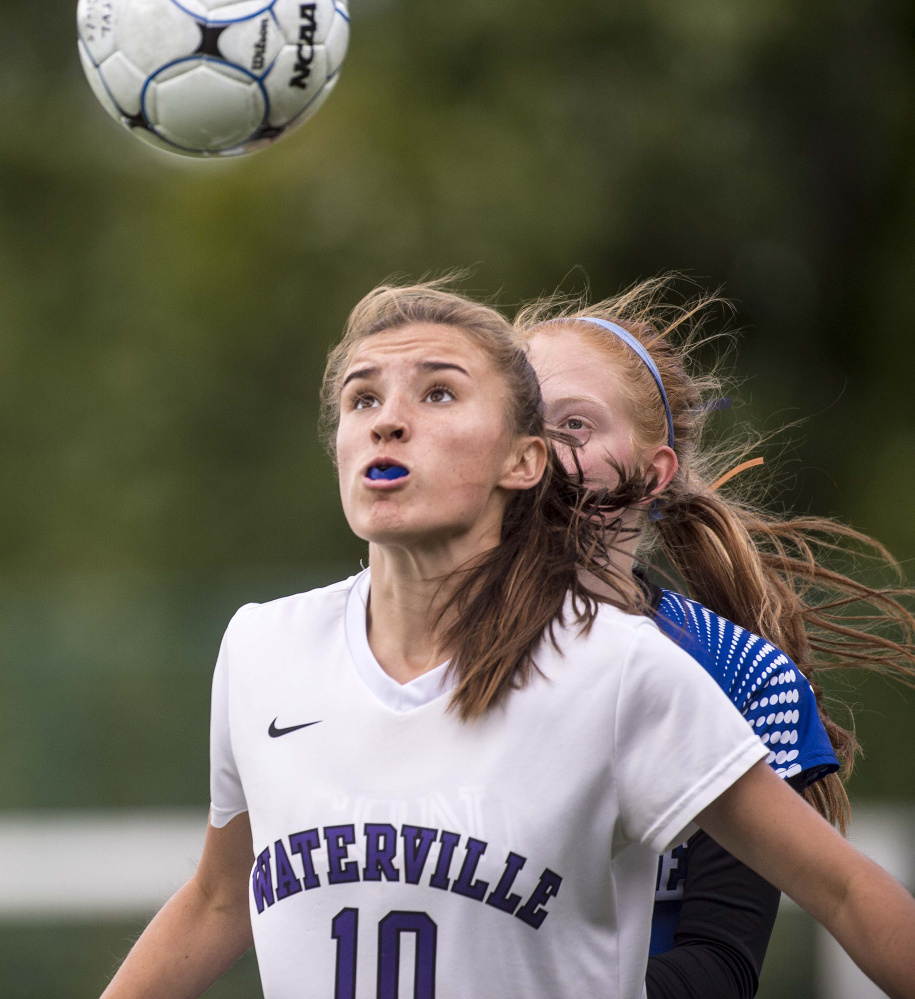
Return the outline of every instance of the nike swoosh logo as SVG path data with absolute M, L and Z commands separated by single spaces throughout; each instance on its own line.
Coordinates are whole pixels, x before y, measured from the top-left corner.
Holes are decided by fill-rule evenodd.
M 284 728 L 276 728 L 276 717 L 269 726 L 268 733 L 271 738 L 276 738 L 307 727 L 320 723 L 321 720 L 311 722 Z

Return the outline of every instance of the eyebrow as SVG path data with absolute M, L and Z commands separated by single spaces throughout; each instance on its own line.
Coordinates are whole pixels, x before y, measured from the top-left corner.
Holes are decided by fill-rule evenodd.
M 347 375 L 342 384 L 341 388 L 346 386 L 351 381 L 355 379 L 366 378 L 372 377 L 378 373 L 378 368 L 369 366 L 369 367 L 360 368 Z
M 453 370 L 470 377 L 466 369 L 455 363 L 439 361 L 426 361 L 419 364 L 419 369 L 424 372 L 436 372 L 446 370 Z M 351 380 L 370 378 L 376 376 L 380 370 L 375 366 L 369 366 L 355 369 L 347 375 L 340 388 L 345 387 Z
M 558 398 L 550 403 L 550 407 L 558 407 L 571 404 L 575 404 L 588 403 L 602 407 L 606 407 L 606 403 L 594 396 L 586 394 L 579 394 L 575 395 L 570 395 Z
M 433 361 L 421 362 L 420 370 L 427 372 L 435 372 L 445 370 L 453 370 L 470 377 L 466 369 L 457 364 L 449 362 Z

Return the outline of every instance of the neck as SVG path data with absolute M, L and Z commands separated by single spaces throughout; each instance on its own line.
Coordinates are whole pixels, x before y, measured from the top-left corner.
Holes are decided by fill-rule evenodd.
M 610 554 L 613 567 L 618 571 L 627 575 L 632 574 L 635 565 L 637 548 L 640 538 L 640 534 L 636 533 L 640 525 L 640 514 L 633 510 L 627 510 L 622 514 L 623 531 L 614 544 Z
M 625 533 L 615 541 L 610 551 L 610 566 L 618 576 L 618 581 L 631 581 L 635 585 L 636 550 L 639 537 L 635 534 Z M 619 593 L 615 588 L 589 572 L 582 570 L 580 577 L 591 592 L 599 596 L 609 598 L 613 603 L 619 599 Z M 639 525 L 638 514 L 633 511 L 627 511 L 623 516 L 623 528 L 634 528 Z
M 450 616 L 441 614 L 462 578 L 461 569 L 499 543 L 499 525 L 489 525 L 488 529 L 477 529 L 472 532 L 420 550 L 398 545 L 371 543 L 369 549 L 371 572 L 371 588 L 367 616 L 367 634 L 372 653 L 385 671 L 402 685 L 448 660 L 454 651 L 444 646 L 442 637 L 451 622 Z

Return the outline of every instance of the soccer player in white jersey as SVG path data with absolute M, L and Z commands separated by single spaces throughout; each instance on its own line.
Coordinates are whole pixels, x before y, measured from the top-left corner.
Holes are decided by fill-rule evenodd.
M 769 748 L 767 763 L 826 816 L 844 826 L 847 802 L 838 774 L 840 758 L 848 774 L 856 745 L 853 736 L 831 720 L 807 680 L 823 668 L 874 667 L 912 681 L 912 645 L 886 643 L 886 624 L 893 618 L 903 636 L 915 623 L 889 592 L 873 590 L 813 562 L 779 560 L 775 538 L 790 553 L 816 549 L 817 535 L 845 540 L 835 524 L 810 518 L 795 522 L 766 515 L 718 490 L 732 475 L 713 482 L 701 440 L 702 425 L 720 387 L 690 359 L 697 338 L 690 335 L 713 302 L 701 299 L 676 304 L 664 278 L 641 283 L 619 297 L 599 303 L 546 301 L 523 308 L 516 323 L 540 378 L 548 426 L 576 438 L 575 458 L 588 482 L 611 487 L 623 475 L 640 472 L 654 479 L 652 514 L 639 517 L 639 532 L 629 545 L 629 558 L 617 548 L 621 564 L 630 569 L 636 538 L 649 555 L 658 548 L 708 606 L 648 583 L 657 625 L 708 670 Z M 742 999 L 754 995 L 778 905 L 778 892 L 701 832 L 663 857 L 659 867 L 647 984 L 649 999 Z M 871 602 L 873 614 L 852 636 L 848 614 L 835 622 L 810 602 L 812 592 L 822 606 L 834 598 L 844 607 L 849 595 Z M 832 641 L 827 657 L 811 652 L 814 629 Z M 752 633 L 761 630 L 772 643 Z
M 370 569 L 335 586 L 240 610 L 225 633 L 213 683 L 212 813 L 199 869 L 152 921 L 105 992 L 106 999 L 198 996 L 254 940 L 266 999 L 479 999 L 572 999 L 600 995 L 631 999 L 643 995 L 656 857 L 695 821 L 825 922 L 863 968 L 895 997 L 915 996 L 915 902 L 885 872 L 857 852 L 763 763 L 768 751 L 704 670 L 637 611 L 645 605 L 641 589 L 610 565 L 606 527 L 594 498 L 570 480 L 546 444 L 537 380 L 509 325 L 497 312 L 430 286 L 377 290 L 357 307 L 328 367 L 325 384 L 344 510 L 351 528 L 369 543 Z

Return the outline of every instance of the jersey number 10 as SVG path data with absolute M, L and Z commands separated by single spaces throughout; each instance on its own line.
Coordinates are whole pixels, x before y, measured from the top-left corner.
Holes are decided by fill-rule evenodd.
M 415 937 L 414 999 L 435 999 L 436 947 L 437 925 L 425 912 L 393 910 L 380 920 L 378 926 L 377 999 L 398 999 L 400 962 L 400 938 L 402 933 L 413 933 Z M 335 987 L 334 999 L 355 999 L 359 911 L 355 908 L 343 908 L 332 920 L 331 936 L 337 943 Z

